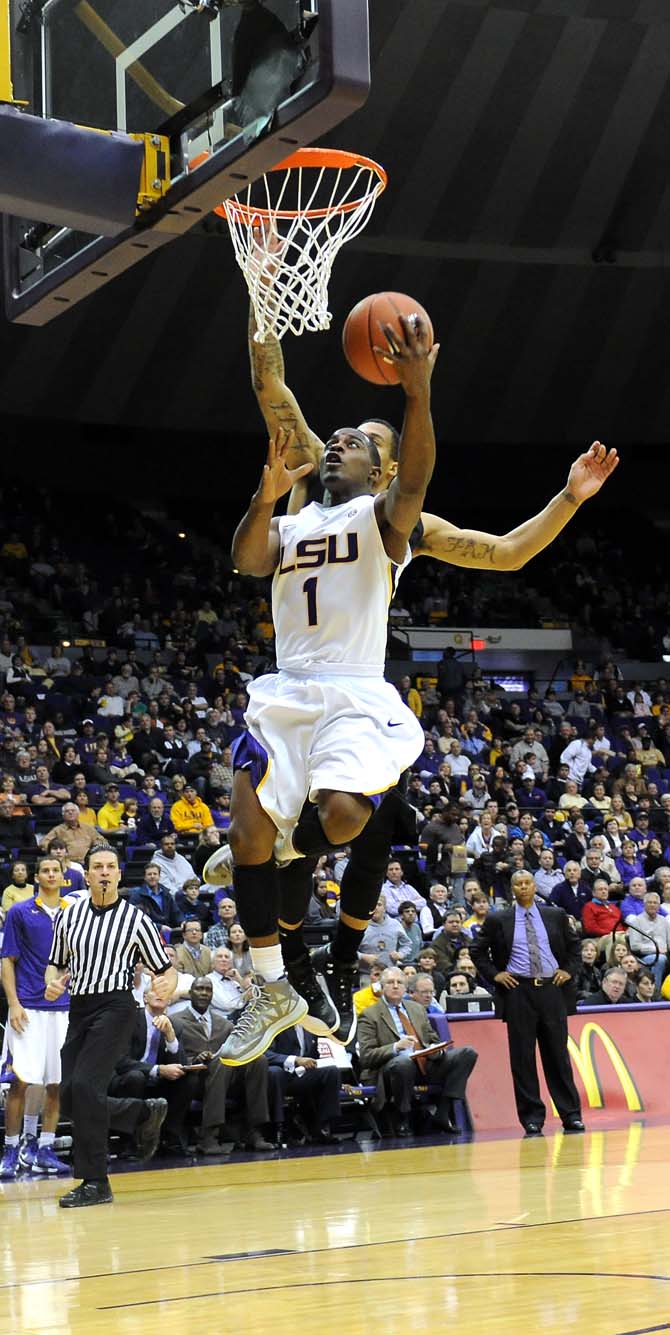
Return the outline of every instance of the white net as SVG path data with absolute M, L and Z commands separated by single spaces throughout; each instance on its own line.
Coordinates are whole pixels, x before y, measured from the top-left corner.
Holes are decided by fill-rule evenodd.
M 365 228 L 377 198 L 386 186 L 386 173 L 373 161 L 331 150 L 301 150 L 279 168 L 269 172 L 216 210 L 227 218 L 237 261 L 244 274 L 255 316 L 257 341 L 263 342 L 269 332 L 279 339 L 288 331 L 296 335 L 328 329 L 332 318 L 328 305 L 328 287 L 333 262 L 340 248 Z M 309 154 L 318 153 L 319 163 L 310 162 Z

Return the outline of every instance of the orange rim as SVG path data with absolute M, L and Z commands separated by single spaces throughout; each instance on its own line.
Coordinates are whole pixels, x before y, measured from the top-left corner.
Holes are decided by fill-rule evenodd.
M 304 167 L 314 169 L 330 168 L 336 170 L 367 169 L 377 177 L 376 194 L 380 193 L 387 187 L 388 177 L 384 168 L 372 159 L 365 156 L 342 150 L 309 147 L 299 149 L 272 168 L 271 172 L 287 171 Z M 242 203 L 237 199 L 229 200 L 216 207 L 214 212 L 227 219 L 229 213 L 243 224 L 252 225 L 256 220 L 293 219 L 300 217 L 316 219 L 339 213 L 350 213 L 363 206 L 369 196 L 367 194 L 354 200 L 347 201 L 327 207 L 301 210 L 293 209 L 273 209 L 265 207 L 253 207 Z

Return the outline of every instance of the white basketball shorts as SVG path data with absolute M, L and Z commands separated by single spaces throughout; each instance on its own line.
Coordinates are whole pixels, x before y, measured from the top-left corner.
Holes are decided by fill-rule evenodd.
M 245 716 L 252 744 L 246 734 L 235 741 L 234 768 L 248 769 L 261 804 L 280 833 L 275 853 L 282 860 L 295 856 L 289 838 L 307 798 L 314 800 L 321 789 L 364 794 L 373 798 L 394 786 L 424 748 L 424 733 L 416 717 L 402 702 L 395 688 L 381 677 L 303 676 L 281 671 L 247 683 L 250 703 Z
M 61 1049 L 64 1043 L 68 1025 L 68 1012 L 61 1010 L 25 1010 L 30 1020 L 23 1033 L 17 1033 L 7 1021 L 7 1043 L 12 1056 L 13 1069 L 18 1078 L 26 1084 L 59 1084 L 61 1079 Z

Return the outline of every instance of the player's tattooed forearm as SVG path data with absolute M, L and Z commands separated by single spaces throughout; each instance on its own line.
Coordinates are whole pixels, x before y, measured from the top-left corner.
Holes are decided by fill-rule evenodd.
M 479 562 L 485 560 L 494 565 L 496 550 L 496 543 L 481 542 L 471 538 L 453 536 L 445 539 L 443 545 L 443 551 Z
M 562 494 L 564 500 L 576 507 L 578 503 L 576 498 L 572 492 L 568 489 L 565 489 Z

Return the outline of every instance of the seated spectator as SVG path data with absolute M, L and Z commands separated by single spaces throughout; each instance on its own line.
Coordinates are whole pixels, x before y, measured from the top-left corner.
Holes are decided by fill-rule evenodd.
M 176 928 L 182 924 L 183 916 L 169 890 L 160 884 L 160 869 L 155 863 L 149 862 L 144 869 L 144 879 L 141 885 L 131 889 L 128 897 L 131 903 L 140 908 L 156 925 Z
M 203 933 L 200 920 L 196 915 L 184 919 L 182 927 L 183 937 L 183 942 L 176 947 L 176 966 L 179 971 L 190 974 L 195 977 L 203 977 L 211 971 L 212 965 L 211 949 L 203 945 Z
M 545 837 L 539 829 L 534 829 L 524 841 L 524 859 L 526 867 L 534 875 L 539 868 L 541 855 L 546 849 Z
M 47 766 L 38 764 L 35 769 L 36 777 L 35 782 L 30 784 L 26 790 L 26 795 L 32 808 L 37 809 L 50 806 L 56 806 L 70 800 L 69 788 L 52 780 Z
M 584 904 L 581 916 L 582 930 L 584 935 L 602 942 L 615 931 L 625 931 L 625 925 L 622 921 L 621 911 L 618 905 L 608 902 L 609 892 L 609 885 L 603 880 L 597 880 L 594 884 L 592 892 L 593 898 Z
M 339 888 L 335 882 L 330 879 L 327 868 L 323 866 L 317 866 L 312 876 L 312 894 L 306 912 L 304 922 L 309 925 L 317 925 L 324 921 L 334 921 L 336 914 L 336 907 L 339 897 Z
M 405 881 L 402 864 L 396 859 L 392 859 L 387 866 L 386 879 L 382 886 L 382 893 L 385 897 L 386 911 L 390 917 L 397 918 L 400 904 L 405 901 L 410 900 L 420 909 L 425 906 L 426 900 L 415 888 Z
M 596 963 L 598 952 L 597 942 L 587 938 L 581 942 L 581 964 L 575 978 L 575 982 L 578 998 L 581 999 L 585 996 L 598 991 L 600 987 L 603 971 Z
M 611 798 L 607 793 L 604 782 L 600 780 L 593 783 L 593 789 L 589 799 L 589 808 L 598 813 L 602 821 L 608 817 L 611 811 Z
M 426 974 L 432 978 L 436 995 L 440 995 L 445 986 L 445 977 L 442 971 L 438 967 L 438 958 L 433 946 L 424 945 L 419 954 L 416 964 L 416 970 L 417 974 Z
M 436 1000 L 433 979 L 425 974 L 418 975 L 408 982 L 406 995 L 411 1000 L 422 1006 L 425 1010 L 429 1020 L 432 1015 L 440 1016 L 444 1014 L 444 1009 Z
M 62 896 L 76 897 L 89 894 L 83 868 L 80 863 L 71 860 L 68 854 L 66 845 L 62 839 L 57 838 L 51 841 L 50 852 L 61 861 L 63 876 L 61 891 Z
M 34 894 L 34 884 L 28 880 L 28 871 L 26 863 L 22 861 L 15 861 L 11 868 L 9 884 L 5 885 L 2 893 L 1 908 L 6 913 L 13 904 L 20 903 L 32 898 Z
M 127 1055 L 119 1060 L 108 1091 L 111 1097 L 148 1099 L 158 1097 L 167 1099 L 168 1109 L 163 1129 L 164 1138 L 179 1145 L 183 1153 L 187 1150 L 183 1130 L 185 1118 L 193 1096 L 193 1086 L 187 1082 L 184 1070 L 185 1057 L 174 1029 L 172 1019 L 166 1014 L 167 1004 L 149 989 L 144 994 L 144 1004 L 137 1012 Z
M 219 830 L 224 831 L 228 830 L 231 821 L 230 810 L 230 797 L 228 793 L 214 793 L 213 801 L 211 807 L 211 812 L 214 824 Z
M 116 739 L 109 758 L 109 767 L 115 779 L 120 782 L 131 783 L 137 783 L 143 776 L 143 770 L 137 765 L 128 751 L 124 742 L 120 739 Z
M 462 950 L 457 957 L 456 965 L 453 972 L 458 973 L 463 973 L 469 980 L 471 984 L 470 992 L 473 998 L 490 997 L 491 993 L 485 985 L 483 981 L 477 972 L 476 966 L 468 952 Z
M 603 1006 L 625 1004 L 629 1001 L 626 994 L 627 975 L 622 967 L 616 966 L 606 970 L 601 982 L 600 988 L 578 1000 L 578 1006 Z
M 631 916 L 628 922 L 628 940 L 631 953 L 637 956 L 652 972 L 656 986 L 660 990 L 666 972 L 668 953 L 670 946 L 670 919 L 660 914 L 660 899 L 657 893 L 650 891 L 644 895 L 644 913 Z
M 227 947 L 229 942 L 229 932 L 232 925 L 238 922 L 237 908 L 234 900 L 228 896 L 223 896 L 216 905 L 217 919 L 214 925 L 209 928 L 205 936 L 205 943 L 211 950 L 222 946 Z
M 79 811 L 79 816 L 80 824 L 84 825 L 88 825 L 95 829 L 97 826 L 97 813 L 90 807 L 87 792 L 81 791 L 75 795 L 74 801 Z
M 537 785 L 535 773 L 529 764 L 522 772 L 521 782 L 516 791 L 517 800 L 521 811 L 539 812 L 545 809 L 546 797 L 544 790 Z
M 182 798 L 176 801 L 171 807 L 170 814 L 175 830 L 180 834 L 198 834 L 205 828 L 213 824 L 213 820 L 210 810 L 198 795 L 194 786 L 190 783 L 185 785 Z
M 428 903 L 419 912 L 419 923 L 424 940 L 429 940 L 438 929 L 443 925 L 447 910 L 447 903 L 449 895 L 446 886 L 435 882 L 429 889 Z
M 161 881 L 175 896 L 187 879 L 193 879 L 195 874 L 192 866 L 184 856 L 176 851 L 176 834 L 164 834 L 160 840 L 160 849 L 155 852 L 152 859 L 160 867 Z
M 191 989 L 190 1004 L 174 1018 L 174 1028 L 184 1053 L 187 1064 L 206 1069 L 187 1072 L 190 1099 L 202 1099 L 202 1111 L 198 1150 L 205 1155 L 220 1154 L 220 1140 L 226 1119 L 226 1100 L 231 1095 L 243 1098 L 245 1109 L 245 1124 L 244 1141 L 246 1148 L 254 1152 L 263 1152 L 275 1148 L 264 1138 L 261 1127 L 269 1121 L 268 1088 L 268 1062 L 264 1055 L 238 1068 L 222 1064 L 217 1055 L 233 1027 L 229 1020 L 212 1008 L 213 990 L 211 980 L 204 977 L 196 979 Z
M 280 1129 L 286 1121 L 286 1099 L 288 1095 L 298 1106 L 311 1144 L 324 1145 L 334 1143 L 332 1124 L 340 1117 L 339 1097 L 341 1078 L 337 1065 L 318 1066 L 319 1051 L 316 1038 L 299 1024 L 278 1034 L 266 1053 L 269 1066 L 271 1121 Z
M 564 856 L 568 860 L 573 860 L 579 863 L 585 858 L 590 842 L 590 834 L 586 822 L 582 816 L 576 816 L 571 822 L 570 832 L 566 833 L 563 849 Z
M 51 779 L 54 785 L 70 788 L 74 782 L 75 775 L 81 771 L 81 761 L 73 744 L 64 745 L 61 757 L 55 764 L 51 772 Z
M 417 919 L 417 911 L 416 906 L 412 901 L 408 900 L 400 904 L 399 909 L 398 921 L 402 926 L 412 945 L 412 952 L 407 958 L 407 962 L 413 963 L 417 958 L 419 952 L 423 945 L 423 934 Z
M 358 956 L 362 976 L 366 974 L 369 967 L 377 959 L 382 959 L 386 965 L 408 960 L 412 952 L 412 945 L 397 917 L 393 919 L 387 914 L 385 896 L 382 892 L 372 913 L 370 922 L 361 940 L 358 952 Z
M 627 893 L 620 904 L 623 921 L 627 924 L 630 918 L 644 912 L 644 898 L 648 890 L 647 881 L 642 877 L 634 877 L 628 884 Z
M 205 828 L 199 835 L 197 844 L 192 854 L 192 863 L 196 874 L 201 877 L 205 864 L 215 850 L 221 846 L 223 841 L 220 830 L 214 824 Z
M 583 857 L 579 860 L 581 884 L 584 890 L 591 889 L 596 879 L 604 879 L 611 885 L 611 876 L 603 870 L 603 855 L 599 849 L 589 845 Z
M 463 928 L 463 923 L 460 915 L 456 909 L 450 909 L 445 916 L 444 926 L 432 937 L 431 945 L 435 953 L 438 966 L 445 974 L 450 971 L 455 960 L 458 949 L 470 943 L 471 937 L 470 933 Z
M 605 821 L 604 835 L 608 845 L 608 850 L 616 864 L 616 859 L 622 855 L 623 845 L 620 822 L 619 817 L 612 815 L 609 819 Z
M 369 983 L 353 993 L 353 1000 L 355 1013 L 357 1017 L 369 1006 L 375 1004 L 381 994 L 381 977 L 385 968 L 384 961 L 376 960 L 369 965 Z M 417 974 L 416 968 L 410 970 L 409 966 L 403 966 L 402 972 L 406 979 L 407 985 Z
M 668 868 L 668 855 L 659 838 L 651 837 L 647 848 L 643 856 L 643 862 L 644 874 L 647 881 L 654 876 L 655 872 L 660 868 Z
M 135 835 L 139 817 L 139 807 L 138 800 L 133 797 L 126 797 L 124 800 L 124 812 L 122 817 L 120 829 L 131 837 Z
M 647 1004 L 659 1000 L 653 976 L 645 970 L 641 971 L 637 981 L 635 992 L 635 1000 L 640 1003 Z
M 453 1099 L 465 1098 L 468 1078 L 477 1060 L 477 1053 L 471 1048 L 453 1048 L 448 1052 L 436 1053 L 424 1059 L 412 1060 L 411 1052 L 434 1045 L 435 1037 L 423 1007 L 411 1001 L 403 1001 L 406 981 L 398 968 L 387 968 L 382 975 L 382 998 L 364 1011 L 359 1018 L 358 1031 L 363 1083 L 376 1083 L 375 1108 L 379 1110 L 389 1104 L 394 1120 L 394 1131 L 397 1136 L 405 1137 L 411 1135 L 410 1116 L 415 1083 L 427 1080 L 440 1086 L 434 1128 L 454 1134 Z
M 463 921 L 463 929 L 468 932 L 473 939 L 476 936 L 484 924 L 489 913 L 492 911 L 490 902 L 488 898 L 483 892 L 480 891 L 472 895 L 471 902 L 472 913 Z
M 246 1002 L 248 989 L 251 983 L 250 974 L 241 975 L 235 970 L 232 952 L 225 946 L 220 946 L 212 951 L 212 968 L 206 976 L 212 984 L 213 992 L 212 1009 L 228 1017 L 232 1013 L 240 1011 Z
M 540 854 L 538 868 L 534 874 L 534 878 L 538 895 L 541 900 L 549 901 L 553 890 L 564 881 L 564 872 L 556 864 L 554 850 L 544 848 Z
M 181 890 L 177 891 L 174 897 L 176 907 L 182 920 L 187 917 L 196 917 L 200 923 L 203 933 L 211 926 L 211 912 L 208 900 L 201 896 L 201 885 L 197 877 L 189 877 L 184 882 Z
M 98 812 L 98 828 L 104 833 L 115 833 L 120 830 L 124 813 L 124 803 L 120 800 L 118 784 L 112 783 L 107 786 L 105 802 Z
M 470 866 L 484 854 L 492 851 L 494 839 L 501 833 L 494 826 L 493 819 L 489 811 L 482 811 L 478 824 L 467 837 L 465 844 L 468 857 L 468 865 Z
M 93 844 L 104 842 L 95 827 L 81 823 L 78 807 L 74 803 L 66 802 L 62 809 L 62 823 L 56 826 L 45 836 L 41 846 L 44 851 L 50 851 L 54 841 L 58 840 L 64 842 L 69 856 L 74 861 L 83 864 L 88 851 Z
M 551 893 L 550 898 L 551 903 L 563 909 L 577 923 L 581 920 L 582 910 L 587 898 L 592 895 L 592 887 L 581 887 L 581 869 L 578 862 L 568 860 L 563 867 L 563 881 L 557 885 Z
M 142 846 L 157 848 L 164 834 L 174 834 L 174 828 L 170 817 L 167 813 L 163 802 L 159 797 L 153 797 L 147 804 L 142 806 L 138 805 L 139 814 L 132 842 Z
M 87 765 L 86 772 L 89 782 L 98 784 L 105 788 L 112 784 L 118 784 L 118 780 L 109 764 L 109 754 L 107 746 L 99 746 L 96 751 L 95 759 Z
M 565 785 L 565 790 L 561 796 L 558 803 L 559 810 L 568 813 L 572 810 L 578 813 L 587 805 L 587 799 L 579 791 L 577 782 L 573 779 L 567 778 Z
M 229 940 L 229 947 L 233 955 L 234 967 L 241 976 L 253 973 L 250 947 L 240 923 L 235 922 L 228 928 Z
M 622 854 L 614 859 L 619 879 L 625 888 L 633 878 L 644 877 L 644 865 L 641 857 L 638 853 L 635 843 L 627 838 L 622 841 Z
M 621 957 L 620 966 L 625 970 L 627 977 L 626 996 L 632 1001 L 636 999 L 636 992 L 637 982 L 641 974 L 645 972 L 644 967 L 639 959 L 629 951 Z

